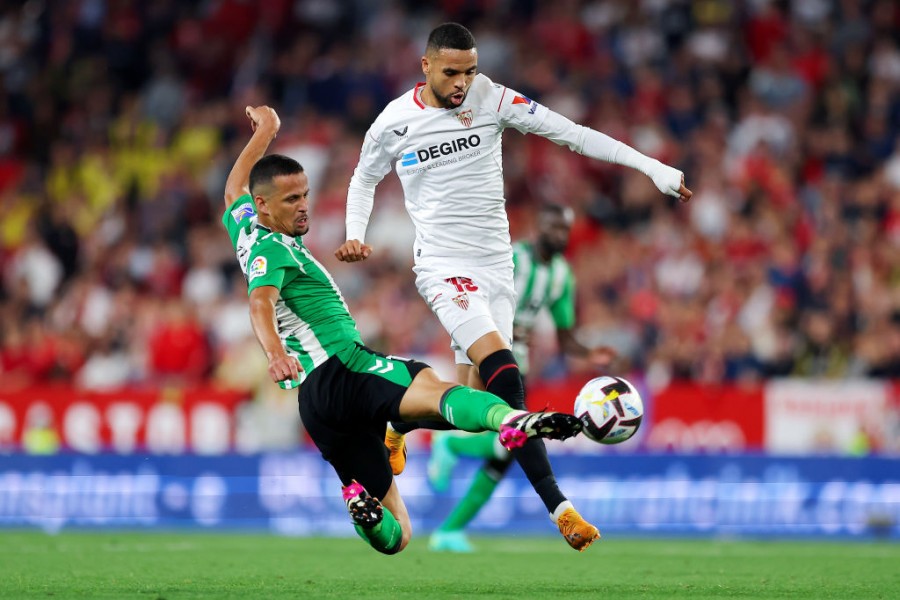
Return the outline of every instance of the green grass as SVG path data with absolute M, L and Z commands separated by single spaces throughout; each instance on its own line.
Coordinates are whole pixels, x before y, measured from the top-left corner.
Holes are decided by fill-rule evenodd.
M 0 535 L 0 598 L 139 598 L 153 600 L 195 598 L 378 598 L 400 599 L 485 598 L 644 598 L 776 598 L 900 598 L 900 545 L 887 543 L 789 542 L 758 542 L 690 540 L 631 540 L 605 539 L 580 555 L 556 538 L 479 537 L 474 540 L 480 552 L 469 556 L 429 553 L 423 535 L 396 557 L 377 555 L 359 539 L 290 538 L 261 535 L 146 533 L 67 533 L 51 536 L 36 532 L 2 531 Z

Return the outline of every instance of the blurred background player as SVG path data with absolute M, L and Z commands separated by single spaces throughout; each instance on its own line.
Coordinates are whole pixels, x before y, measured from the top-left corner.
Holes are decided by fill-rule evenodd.
M 377 551 L 391 555 L 404 549 L 411 536 L 410 517 L 395 485 L 383 440 L 388 420 L 445 419 L 449 425 L 472 431 L 496 430 L 505 449 L 520 447 L 529 437 L 544 436 L 562 440 L 580 432 L 580 421 L 570 414 L 516 411 L 494 395 L 440 380 L 426 363 L 378 354 L 363 345 L 356 324 L 331 276 L 302 243 L 302 236 L 309 231 L 309 180 L 298 162 L 280 154 L 263 156 L 281 126 L 275 110 L 265 106 L 246 109 L 254 134 L 236 161 L 226 183 L 223 220 L 248 283 L 251 325 L 267 357 L 271 378 L 288 389 L 302 384 L 297 401 L 305 428 L 325 459 L 331 463 L 343 484 L 342 493 L 358 534 Z
M 525 408 L 524 391 L 518 365 L 511 351 L 515 305 L 512 256 L 502 170 L 502 132 L 507 128 L 537 134 L 591 158 L 631 167 L 647 175 L 662 193 L 686 201 L 691 197 L 681 172 L 593 129 L 578 125 L 521 94 L 478 73 L 478 55 L 473 34 L 459 23 L 445 23 L 431 31 L 421 63 L 425 81 L 388 104 L 367 132 L 347 195 L 346 242 L 334 253 L 339 260 L 350 262 L 368 259 L 372 250 L 364 241 L 377 185 L 394 165 L 403 187 L 406 207 L 416 229 L 414 252 L 417 289 L 451 337 L 459 382 L 491 391 L 516 408 Z M 534 440 L 514 454 L 559 529 L 572 547 L 583 551 L 600 533 L 583 518 L 557 486 L 543 443 Z M 395 474 L 402 470 L 406 452 L 402 438 L 391 434 L 386 442 L 393 452 Z M 402 433 L 414 426 L 407 425 L 395 433 Z
M 616 356 L 614 349 L 604 346 L 590 348 L 579 342 L 574 335 L 575 319 L 575 281 L 571 268 L 564 255 L 575 216 L 572 209 L 557 203 L 544 203 L 538 211 L 537 234 L 533 241 L 521 240 L 513 244 L 514 277 L 517 301 L 514 323 L 514 339 L 513 350 L 525 383 L 529 368 L 530 344 L 536 321 L 542 310 L 548 310 L 555 327 L 559 349 L 568 356 L 585 359 L 595 368 L 606 368 Z M 510 454 L 497 444 L 494 436 L 479 434 L 472 435 L 449 431 L 433 433 L 432 450 L 428 467 L 428 478 L 436 491 L 443 492 L 449 488 L 452 471 L 460 455 L 487 459 L 476 473 L 465 495 L 429 539 L 429 547 L 435 551 L 471 552 L 473 548 L 463 531 L 488 501 L 513 460 Z

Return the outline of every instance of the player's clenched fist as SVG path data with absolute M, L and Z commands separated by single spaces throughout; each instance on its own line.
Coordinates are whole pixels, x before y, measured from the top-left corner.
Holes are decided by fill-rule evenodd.
M 244 111 L 251 122 L 251 127 L 254 132 L 261 127 L 270 129 L 271 133 L 276 133 L 280 128 L 280 119 L 274 109 L 268 106 L 251 107 L 247 106 Z
M 364 260 L 368 258 L 372 252 L 372 248 L 368 245 L 354 239 L 345 241 L 336 251 L 335 255 L 338 260 L 345 262 L 355 262 Z
M 302 369 L 297 359 L 284 353 L 267 353 L 267 357 L 269 361 L 268 371 L 274 382 L 278 382 L 286 380 L 297 380 Z

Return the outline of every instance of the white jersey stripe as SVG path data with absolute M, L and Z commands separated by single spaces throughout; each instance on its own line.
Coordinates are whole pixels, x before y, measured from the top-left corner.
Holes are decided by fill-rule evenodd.
M 548 297 L 549 301 L 553 302 L 560 297 L 563 293 L 567 277 L 567 271 L 565 267 L 565 263 L 557 258 L 553 259 L 551 266 L 552 280 L 550 290 Z
M 299 249 L 295 246 L 284 242 L 283 238 L 276 237 L 272 240 L 283 246 L 288 250 L 288 253 L 297 265 L 300 270 L 305 273 L 306 270 L 301 261 L 294 255 L 294 250 Z
M 278 326 L 279 336 L 286 348 L 290 350 L 289 338 L 294 338 L 304 351 L 306 351 L 316 367 L 322 364 L 329 356 L 308 323 L 299 318 L 285 303 L 280 297 L 276 304 L 275 311 Z

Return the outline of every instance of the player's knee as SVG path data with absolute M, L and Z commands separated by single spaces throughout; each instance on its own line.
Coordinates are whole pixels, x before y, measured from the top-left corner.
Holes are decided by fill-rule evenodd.
M 525 409 L 524 394 L 524 388 L 518 366 L 511 350 L 505 349 L 493 353 L 484 359 L 479 366 L 479 373 L 485 385 L 485 389 L 506 401 L 511 407 L 523 410 Z
M 399 546 L 397 552 L 399 552 L 405 549 L 412 537 L 412 533 L 410 528 L 404 528 L 402 534 L 401 541 Z

